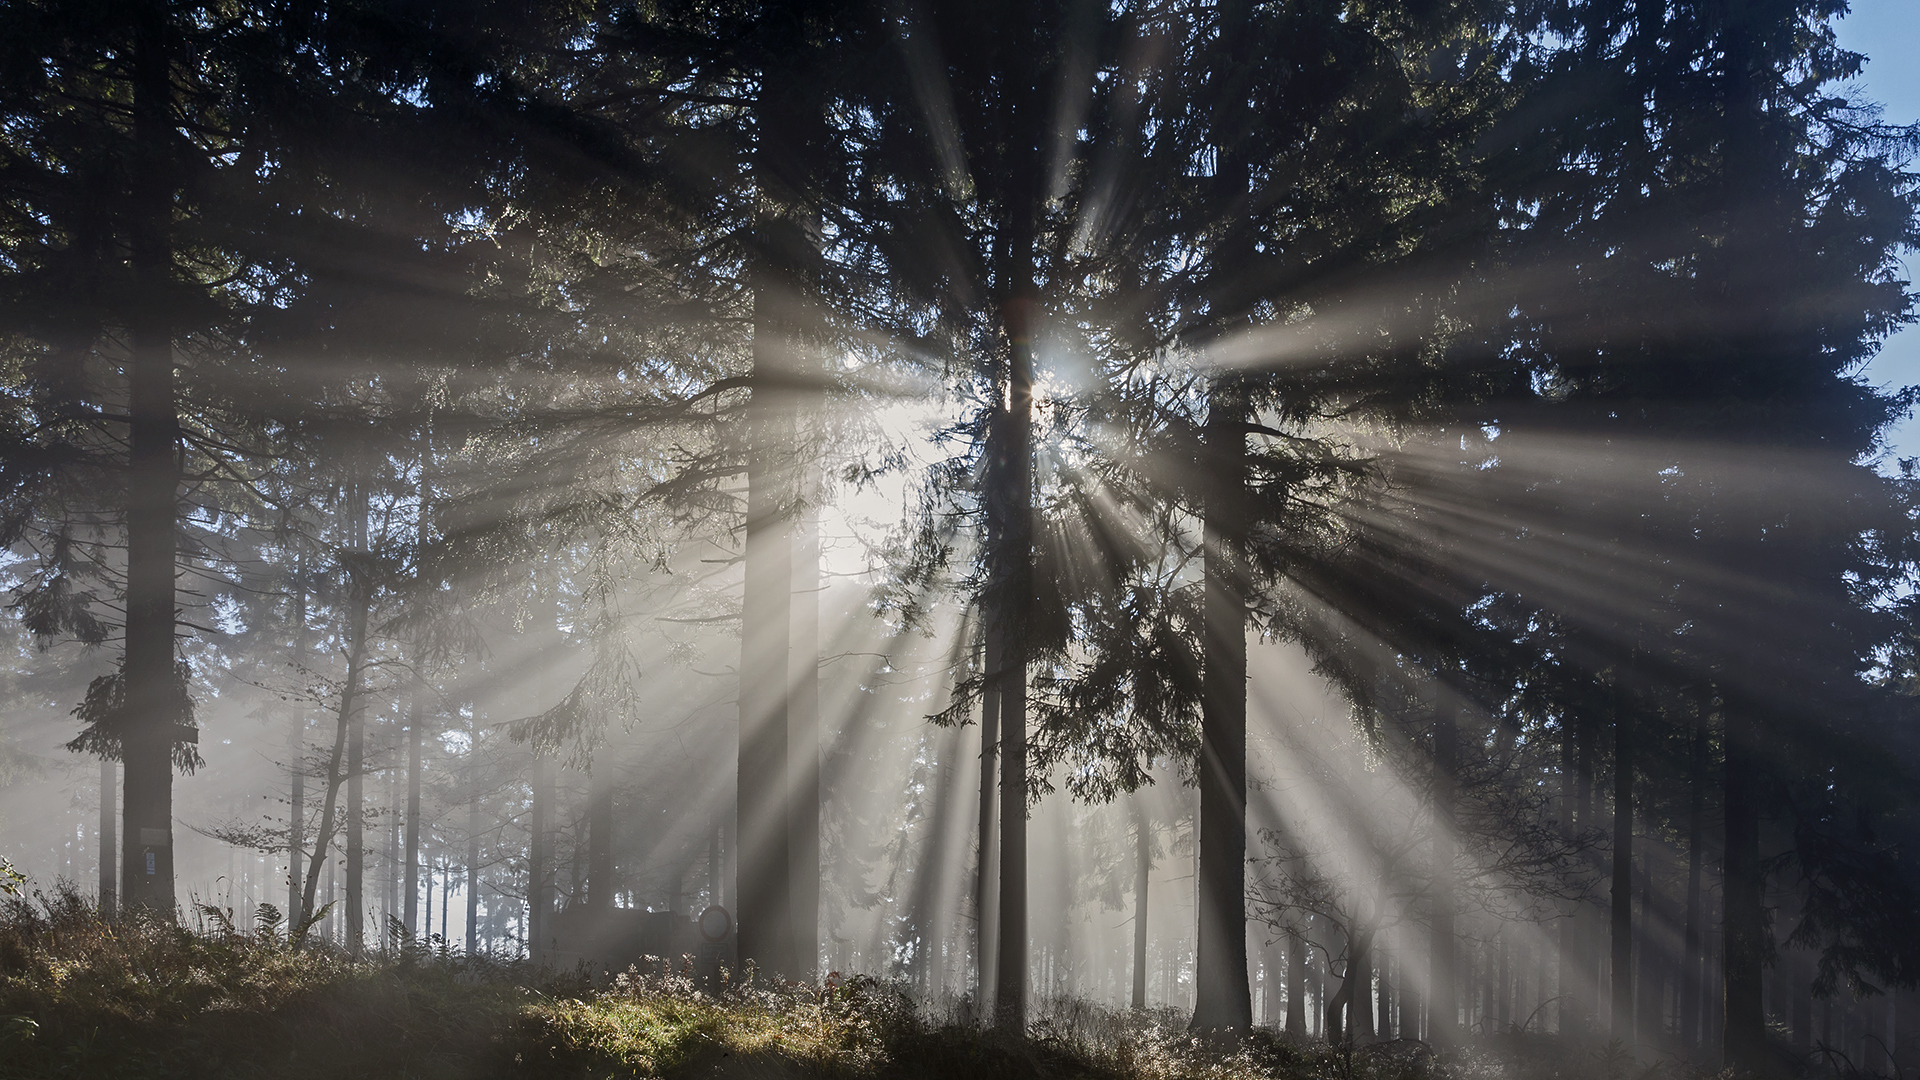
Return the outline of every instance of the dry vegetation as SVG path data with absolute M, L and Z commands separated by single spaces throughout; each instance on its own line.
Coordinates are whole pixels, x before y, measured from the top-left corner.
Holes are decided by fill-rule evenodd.
M 1346 1054 L 1260 1035 L 1229 1052 L 1186 1037 L 1174 1013 L 1131 1015 L 1072 1001 L 1051 1002 L 1027 1039 L 1003 1040 L 957 1019 L 933 1016 L 892 985 L 862 977 L 816 987 L 768 987 L 749 980 L 712 995 L 674 971 L 630 972 L 607 985 L 401 942 L 359 962 L 325 946 L 298 945 L 274 919 L 242 927 L 230 913 L 203 908 L 192 930 L 149 918 L 106 922 L 79 895 L 64 893 L 0 900 L 0 1077 L 591 1078 L 607 1077 L 1086 1078 L 1090 1080 L 1226 1080 L 1284 1077 L 1302 1080 L 1491 1080 L 1516 1074 L 1512 1052 L 1436 1063 L 1403 1047 Z M 1637 1080 L 1642 1071 L 1588 1056 L 1572 1071 L 1557 1052 L 1535 1052 L 1528 1075 Z

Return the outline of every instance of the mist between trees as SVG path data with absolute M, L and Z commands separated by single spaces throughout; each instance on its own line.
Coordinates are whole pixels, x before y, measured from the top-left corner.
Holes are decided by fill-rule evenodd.
M 695 938 L 690 917 L 723 908 L 725 961 L 800 980 L 833 971 L 890 976 L 1011 1031 L 1048 995 L 1182 1010 L 1203 1033 L 1268 1025 L 1338 1043 L 1549 1032 L 1756 1073 L 1920 1066 L 1914 611 L 1916 481 L 1883 441 L 1914 393 L 1866 383 L 1862 365 L 1913 310 L 1896 256 L 1917 237 L 1916 130 L 1889 126 L 1847 87 L 1863 59 L 1834 45 L 1829 0 L 860 4 L 40 3 L 0 10 L 0 522 L 10 554 L 0 852 L 43 887 L 71 879 L 112 909 L 275 911 L 353 953 L 409 936 L 563 965 Z

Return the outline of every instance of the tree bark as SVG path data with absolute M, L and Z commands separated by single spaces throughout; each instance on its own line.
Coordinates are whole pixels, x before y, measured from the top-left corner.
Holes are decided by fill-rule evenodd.
M 1307 1035 L 1306 984 L 1306 943 L 1299 930 L 1288 928 L 1287 935 L 1285 1031 L 1291 1038 L 1304 1039 Z
M 1002 1031 L 1025 1031 L 1029 960 L 1027 876 L 1027 682 L 1029 662 L 1028 617 L 1033 585 L 1032 550 L 1032 475 L 1033 323 L 1038 313 L 1034 246 L 1039 200 L 1038 119 L 1034 115 L 1032 73 L 1021 68 L 1025 58 L 1017 48 L 1004 98 L 1009 136 L 1008 220 L 1003 224 L 1007 237 L 1001 285 L 1007 350 L 1005 407 L 993 417 L 989 448 L 988 533 L 995 539 L 992 608 L 1002 644 L 1001 665 L 987 676 L 998 684 L 1001 738 L 1000 868 L 996 965 L 995 1022 Z
M 143 907 L 169 920 L 176 916 L 172 822 L 172 755 L 181 693 L 175 663 L 176 562 L 179 468 L 171 314 L 172 255 L 169 235 L 173 201 L 169 160 L 171 94 L 167 4 L 148 0 L 134 10 L 133 103 L 135 153 L 140 161 L 133 175 L 131 249 L 137 295 L 130 320 L 126 613 L 123 668 L 124 712 L 119 724 L 124 771 L 122 901 L 130 907 Z
M 99 838 L 99 913 L 103 919 L 112 920 L 116 914 L 118 844 L 116 838 L 117 770 L 118 764 L 113 758 L 103 756 L 100 761 Z
M 1199 877 L 1195 1008 L 1190 1027 L 1197 1031 L 1245 1032 L 1252 1024 L 1245 931 L 1246 671 L 1246 615 L 1244 551 L 1248 526 L 1246 432 L 1249 415 L 1245 387 L 1227 377 L 1213 385 L 1204 435 L 1206 454 L 1203 470 L 1211 479 L 1204 507 L 1204 637 L 1202 724 L 1199 770 L 1198 871 Z
M 983 1015 L 991 1015 L 991 997 L 994 990 L 997 942 L 998 828 L 995 797 L 998 775 L 1000 697 L 998 679 L 993 677 L 1002 663 L 1001 631 L 996 618 L 990 617 L 983 638 L 983 671 L 988 674 L 982 689 L 981 746 L 981 768 L 977 827 L 978 857 L 975 885 L 977 972 L 976 1004 Z

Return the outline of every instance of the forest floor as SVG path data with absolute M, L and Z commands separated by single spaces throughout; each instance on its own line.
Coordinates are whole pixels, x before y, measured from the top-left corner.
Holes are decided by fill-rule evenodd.
M 229 1078 L 491 1078 L 712 1077 L 730 1080 L 803 1078 L 1083 1078 L 1093 1080 L 1644 1080 L 1659 1072 L 1596 1053 L 1571 1053 L 1547 1040 L 1490 1046 L 1435 1060 L 1420 1044 L 1396 1043 L 1347 1053 L 1259 1033 L 1229 1050 L 1188 1037 L 1174 1012 L 1134 1014 L 1071 1001 L 1048 1002 L 1026 1038 L 999 1037 L 974 1025 L 930 1016 L 896 986 L 868 979 L 830 980 L 825 986 L 735 986 L 712 996 L 679 975 L 631 973 L 605 984 L 427 948 L 394 947 L 357 962 L 328 947 L 291 947 L 281 927 L 236 927 L 230 914 L 204 910 L 198 931 L 155 920 L 104 921 L 79 896 L 68 894 L 0 902 L 0 1077 Z

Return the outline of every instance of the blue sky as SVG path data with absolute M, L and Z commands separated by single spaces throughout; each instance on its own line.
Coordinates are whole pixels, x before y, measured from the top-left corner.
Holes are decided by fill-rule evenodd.
M 1842 46 L 1870 57 L 1859 83 L 1865 97 L 1884 105 L 1886 121 L 1904 124 L 1920 121 L 1920 0 L 1852 0 L 1851 13 L 1837 25 Z M 1867 370 L 1868 378 L 1877 383 L 1899 386 L 1920 382 L 1920 326 L 1909 327 L 1889 340 Z M 1920 456 L 1920 421 L 1908 420 L 1893 433 L 1893 451 L 1900 456 Z M 1909 252 L 1907 262 L 1911 272 L 1920 270 L 1920 256 Z

